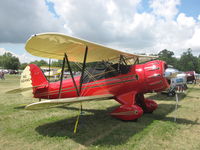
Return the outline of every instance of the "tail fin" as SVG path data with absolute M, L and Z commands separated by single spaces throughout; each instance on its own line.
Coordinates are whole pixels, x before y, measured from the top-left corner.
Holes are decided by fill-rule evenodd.
M 33 97 L 34 91 L 38 89 L 47 88 L 48 86 L 48 82 L 45 76 L 40 68 L 34 64 L 29 64 L 24 70 L 21 75 L 20 84 L 20 88 L 11 90 L 6 92 L 6 93 L 10 94 L 15 93 L 22 93 L 24 96 L 29 97 Z
M 25 89 L 25 88 L 36 87 L 44 86 L 48 85 L 48 82 L 45 76 L 42 71 L 38 66 L 34 64 L 31 64 L 27 66 L 24 70 L 21 75 L 20 84 L 20 88 Z

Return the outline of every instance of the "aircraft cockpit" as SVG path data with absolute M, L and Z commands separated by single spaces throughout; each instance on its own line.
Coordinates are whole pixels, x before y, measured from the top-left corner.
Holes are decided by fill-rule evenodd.
M 129 73 L 131 68 L 131 64 L 129 60 L 123 56 L 120 56 L 120 59 L 119 57 L 117 62 L 116 60 L 118 59 L 113 59 L 113 60 L 97 62 L 89 64 L 88 63 L 88 67 L 86 69 L 83 80 L 83 83 L 91 82 L 95 80 L 93 79 L 97 80 L 109 78 L 114 77 L 121 74 L 125 74 Z M 136 64 L 139 62 L 133 62 Z

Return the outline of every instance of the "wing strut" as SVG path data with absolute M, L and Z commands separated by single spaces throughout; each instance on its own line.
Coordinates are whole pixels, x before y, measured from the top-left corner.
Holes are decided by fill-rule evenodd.
M 68 58 L 65 52 L 65 58 L 67 62 L 68 68 L 70 72 L 71 78 L 72 76 L 73 83 L 76 89 L 77 95 L 79 96 L 81 95 L 81 91 L 83 82 L 84 71 L 85 73 L 86 62 L 88 51 L 88 46 L 86 46 L 84 57 L 82 69 L 79 86 L 79 90 L 77 87 L 77 85 L 74 79 L 74 78 L 71 68 Z M 81 102 L 80 112 L 78 116 L 77 117 L 77 118 L 74 129 L 74 133 L 76 133 L 78 125 L 80 115 L 82 114 L 82 104 Z
M 86 65 L 86 61 L 88 52 L 88 46 L 86 46 L 85 51 L 84 57 L 82 70 L 80 80 L 80 85 L 78 90 L 78 87 L 74 79 L 74 76 L 72 72 L 71 65 L 70 65 L 68 57 L 66 53 L 64 55 L 62 69 L 60 83 L 59 94 L 59 98 L 61 98 L 62 83 L 64 74 L 65 63 L 66 61 L 70 74 L 71 77 L 75 88 L 78 96 L 82 95 L 81 94 L 81 91 L 83 82 L 83 78 L 85 70 Z
M 123 55 L 120 55 L 121 62 L 122 60 L 126 66 L 128 65 Z
M 60 81 L 59 94 L 58 98 L 61 98 L 61 96 L 62 84 L 64 72 L 65 62 L 65 56 L 63 59 L 63 63 L 62 68 Z
M 88 50 L 88 46 L 86 46 L 84 58 L 83 63 L 83 65 L 82 69 L 80 82 L 79 93 L 81 93 L 82 86 L 84 73 L 85 71 L 86 62 Z
M 70 64 L 67 56 L 65 52 L 65 58 L 67 62 L 68 68 L 70 72 L 70 74 L 72 78 L 74 86 L 76 89 L 77 95 L 80 96 L 80 91 L 79 91 L 76 83 L 74 79 L 74 78 Z
M 139 64 L 139 58 L 137 58 L 134 63 L 134 65 Z
M 81 94 L 81 92 L 83 81 L 84 71 L 85 73 L 86 62 L 88 51 L 88 46 L 86 46 L 85 51 L 83 63 L 81 74 L 80 81 L 79 90 L 78 87 L 74 79 L 74 78 L 71 67 L 69 61 L 68 57 L 66 53 L 64 55 L 62 69 L 60 83 L 59 94 L 59 98 L 61 98 L 62 83 L 63 79 L 65 64 L 65 60 L 68 66 L 68 68 L 70 72 L 71 77 L 73 81 L 74 86 L 76 90 L 78 96 L 82 95 Z M 82 113 L 82 104 L 81 102 L 80 112 L 77 118 L 77 120 L 75 124 L 74 131 L 75 134 L 78 126 L 79 118 L 79 117 Z
M 85 51 L 84 57 L 82 70 L 81 74 L 80 83 L 79 90 L 79 94 L 81 94 L 81 92 L 83 81 L 84 74 L 86 65 L 86 61 L 88 52 L 88 46 L 86 46 Z M 82 115 L 82 104 L 81 102 L 81 106 L 80 111 Z M 79 117 L 76 119 L 79 120 Z M 76 133 L 76 130 L 75 131 Z
M 51 63 L 51 59 L 49 59 L 49 76 L 48 81 L 49 79 L 48 86 L 49 87 L 50 81 L 50 73 Z M 49 98 L 49 89 L 48 87 L 48 100 Z

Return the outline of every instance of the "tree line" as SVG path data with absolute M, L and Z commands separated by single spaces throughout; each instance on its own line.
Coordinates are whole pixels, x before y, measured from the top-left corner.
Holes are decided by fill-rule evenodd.
M 200 55 L 198 56 L 194 56 L 192 53 L 192 49 L 188 49 L 185 53 L 184 51 L 179 59 L 174 56 L 174 52 L 166 49 L 165 49 L 161 51 L 157 54 L 159 60 L 165 60 L 168 65 L 172 65 L 175 68 L 181 71 L 194 71 L 198 73 L 200 73 Z M 39 67 L 44 66 L 49 66 L 49 64 L 50 63 L 44 60 L 39 60 L 33 61 L 29 63 L 20 63 L 19 58 L 18 58 L 10 53 L 8 52 L 7 52 L 2 55 L 0 55 L 0 68 L 7 69 L 18 70 L 18 69 L 22 70 L 29 64 L 35 64 L 39 66 Z M 59 61 L 52 61 L 50 64 L 53 67 L 62 67 L 62 60 L 57 60 Z M 74 71 L 79 71 L 80 69 L 75 63 L 71 62 L 70 63 Z M 88 64 L 91 66 L 94 64 Z
M 186 52 L 183 52 L 180 58 L 178 58 L 174 57 L 174 52 L 170 51 L 165 49 L 159 52 L 158 54 L 159 58 L 158 59 L 166 61 L 166 62 L 168 65 L 172 65 L 175 68 L 181 71 L 194 71 L 198 73 L 200 73 L 200 55 L 198 56 L 194 56 L 192 53 L 192 49 L 189 48 Z

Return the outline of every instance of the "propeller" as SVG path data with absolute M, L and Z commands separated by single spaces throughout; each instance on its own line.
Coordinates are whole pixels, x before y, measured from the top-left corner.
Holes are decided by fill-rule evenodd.
M 178 72 L 174 72 L 176 73 L 165 73 L 164 76 L 165 77 L 168 79 L 176 78 L 178 76 L 176 75 L 180 73 Z
M 164 77 L 168 79 L 176 78 L 177 76 L 177 75 L 181 72 L 176 69 L 172 68 L 168 68 L 165 70 Z

